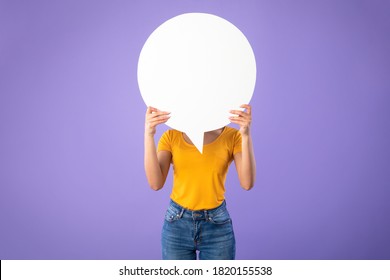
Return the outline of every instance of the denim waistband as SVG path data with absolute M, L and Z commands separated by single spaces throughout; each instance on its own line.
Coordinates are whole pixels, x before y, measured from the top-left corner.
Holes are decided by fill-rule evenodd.
M 170 207 L 176 210 L 179 216 L 180 217 L 191 218 L 195 220 L 200 220 L 204 219 L 208 220 L 210 218 L 208 217 L 213 217 L 217 216 L 222 213 L 227 211 L 226 205 L 226 201 L 224 200 L 222 204 L 216 208 L 204 210 L 191 210 L 183 207 L 175 202 L 175 201 L 171 200 L 169 208 Z

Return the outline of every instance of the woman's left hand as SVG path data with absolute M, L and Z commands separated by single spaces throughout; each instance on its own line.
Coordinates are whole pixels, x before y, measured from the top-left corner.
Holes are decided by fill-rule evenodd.
M 250 131 L 251 119 L 252 121 L 251 112 L 251 106 L 248 104 L 244 104 L 239 107 L 241 108 L 245 108 L 245 110 L 244 111 L 238 110 L 234 110 L 228 111 L 231 113 L 237 116 L 230 116 L 229 118 L 231 122 L 239 125 L 240 129 L 239 130 L 242 136 L 247 135 L 249 135 Z

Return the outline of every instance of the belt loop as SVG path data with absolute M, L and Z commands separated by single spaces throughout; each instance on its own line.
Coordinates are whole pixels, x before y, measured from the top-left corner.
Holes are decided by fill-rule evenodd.
M 204 210 L 204 212 L 205 220 L 208 221 L 209 219 L 208 215 L 208 211 L 206 210 Z
M 180 219 L 183 215 L 185 209 L 182 207 L 181 206 L 181 211 L 179 215 L 179 217 Z

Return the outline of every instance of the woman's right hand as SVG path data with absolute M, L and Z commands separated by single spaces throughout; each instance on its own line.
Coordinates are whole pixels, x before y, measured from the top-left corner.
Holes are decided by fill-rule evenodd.
M 147 135 L 151 135 L 153 136 L 156 132 L 156 126 L 163 123 L 167 122 L 170 117 L 169 115 L 170 113 L 169 112 L 161 111 L 156 108 L 149 106 L 147 109 L 145 117 L 145 132 Z

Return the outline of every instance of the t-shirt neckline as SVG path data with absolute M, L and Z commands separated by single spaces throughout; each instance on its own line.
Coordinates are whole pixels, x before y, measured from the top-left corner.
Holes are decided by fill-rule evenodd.
M 215 143 L 220 139 L 222 134 L 224 134 L 227 129 L 227 126 L 224 126 L 222 131 L 218 136 L 216 139 L 211 142 L 207 144 L 202 145 L 204 146 L 208 146 L 211 145 Z M 182 132 L 180 132 L 182 141 L 187 145 L 191 147 L 195 147 L 195 145 L 193 144 L 188 143 L 185 139 L 184 137 L 184 133 Z

